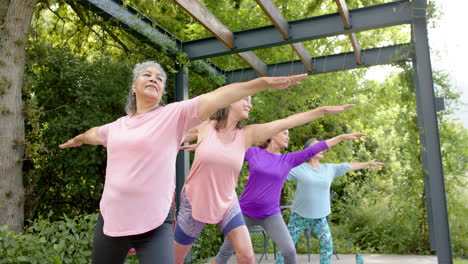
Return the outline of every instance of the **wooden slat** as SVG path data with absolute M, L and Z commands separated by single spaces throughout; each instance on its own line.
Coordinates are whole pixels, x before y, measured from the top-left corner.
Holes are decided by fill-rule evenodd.
M 250 52 L 246 52 L 238 53 L 238 57 L 239 56 L 261 76 L 266 76 L 267 74 L 267 67 L 265 63 L 257 57 L 254 53 L 249 51 Z
M 348 36 L 350 40 L 353 47 L 354 52 L 357 63 L 360 65 L 362 64 L 361 51 L 360 45 L 358 41 L 355 33 L 351 33 L 353 34 L 348 34 Z
M 350 29 L 351 27 L 351 23 L 348 9 L 345 0 L 336 0 L 336 3 L 338 7 L 345 29 Z M 352 34 L 348 34 L 348 38 L 350 39 L 354 52 L 357 63 L 360 65 L 362 64 L 360 45 L 358 41 L 355 33 L 350 33 Z
M 218 39 L 225 45 L 230 49 L 234 49 L 234 34 L 215 16 L 202 4 L 197 0 L 172 0 L 183 9 L 191 16 L 194 18 L 208 30 Z M 236 54 L 240 57 L 257 72 L 260 76 L 267 76 L 267 68 L 265 63 L 260 59 L 252 52 L 244 52 Z
M 257 4 L 261 7 L 264 12 L 270 19 L 274 25 L 281 34 L 286 41 L 289 37 L 288 32 L 288 23 L 287 21 L 278 9 L 276 5 L 271 1 L 273 0 L 256 0 Z
M 234 48 L 234 34 L 215 16 L 202 4 L 196 0 L 172 0 L 191 16 L 194 18 L 229 48 L 232 49 Z
M 336 3 L 339 9 L 340 14 L 346 29 L 349 29 L 351 26 L 350 18 L 348 9 L 345 0 L 336 0 Z
M 293 43 L 295 44 L 290 44 L 298 55 L 300 59 L 305 66 L 308 70 L 309 72 L 313 73 L 313 67 L 311 63 L 311 57 L 308 53 L 304 46 L 303 47 L 302 43 Z
M 289 28 L 288 21 L 286 20 L 272 0 L 255 0 L 262 9 L 267 16 L 269 17 L 273 24 L 283 37 L 285 40 L 289 39 L 289 35 L 288 30 Z M 301 43 L 295 43 L 290 45 L 291 46 L 305 66 L 310 72 L 313 72 L 313 68 L 311 62 L 311 58 L 306 49 Z

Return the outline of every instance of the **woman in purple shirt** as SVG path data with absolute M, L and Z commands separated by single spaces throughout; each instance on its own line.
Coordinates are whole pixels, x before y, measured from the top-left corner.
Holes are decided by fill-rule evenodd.
M 244 191 L 239 201 L 244 218 L 247 227 L 258 225 L 262 226 L 282 252 L 286 263 L 297 263 L 295 247 L 281 214 L 280 205 L 281 190 L 290 170 L 308 160 L 316 154 L 333 146 L 344 140 L 351 140 L 359 138 L 366 135 L 361 133 L 345 134 L 318 143 L 301 151 L 283 154 L 279 151 L 288 146 L 289 138 L 289 131 L 285 130 L 270 139 L 259 147 L 251 147 L 247 150 L 244 160 L 249 163 L 249 178 Z M 225 239 L 223 244 L 215 259 L 215 263 L 226 263 L 235 251 L 229 240 Z

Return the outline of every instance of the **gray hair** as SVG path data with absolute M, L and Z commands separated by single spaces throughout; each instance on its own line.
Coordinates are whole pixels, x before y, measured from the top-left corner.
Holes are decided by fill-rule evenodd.
M 303 149 L 305 149 L 319 141 L 319 140 L 315 138 L 310 138 L 312 139 L 307 140 L 305 144 L 304 145 Z M 309 158 L 307 161 L 307 162 L 311 160 L 313 158 Z
M 305 149 L 312 145 L 314 144 L 312 143 L 318 142 L 318 139 L 314 138 L 312 138 L 308 140 L 304 145 L 303 149 Z
M 154 61 L 144 61 L 144 62 L 136 64 L 133 69 L 132 80 L 132 84 L 136 82 L 137 79 L 141 74 L 144 71 L 149 67 L 153 67 L 159 70 L 160 71 L 163 78 L 164 91 L 165 93 L 165 86 L 167 78 L 167 76 L 164 70 L 159 63 L 158 63 Z M 136 111 L 136 96 L 130 87 L 130 89 L 128 93 L 125 108 L 125 110 L 127 114 L 134 114 Z M 160 106 L 164 105 L 164 104 L 161 100 L 159 104 Z

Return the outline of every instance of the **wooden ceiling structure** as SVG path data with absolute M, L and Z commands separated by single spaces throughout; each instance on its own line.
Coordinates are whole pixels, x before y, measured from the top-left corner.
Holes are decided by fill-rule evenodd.
M 414 69 L 414 80 L 420 137 L 427 213 L 430 235 L 431 249 L 437 252 L 438 263 L 452 263 L 452 256 L 440 146 L 436 113 L 439 109 L 435 99 L 427 31 L 427 0 L 403 0 L 349 10 L 344 0 L 335 0 L 340 12 L 291 21 L 287 21 L 272 0 L 255 0 L 271 21 L 271 25 L 233 32 L 224 24 L 198 0 L 173 0 L 173 2 L 207 29 L 214 37 L 185 41 L 181 40 L 121 0 L 78 0 L 80 4 L 106 19 L 114 22 L 131 34 L 158 48 L 162 48 L 175 57 L 183 53 L 187 54 L 186 59 L 197 61 L 207 71 L 224 77 L 228 83 L 248 80 L 261 76 L 277 76 L 303 73 L 316 74 L 405 61 L 411 61 Z M 362 50 L 356 33 L 369 30 L 407 24 L 411 26 L 411 42 L 402 44 Z M 346 34 L 354 51 L 312 58 L 301 42 Z M 266 64 L 252 51 L 290 44 L 299 59 L 272 64 Z M 248 64 L 249 68 L 227 71 L 203 59 L 235 54 Z M 188 99 L 188 68 L 181 64 L 175 77 L 176 83 L 175 97 L 177 101 Z M 189 158 L 187 153 L 181 152 L 178 157 L 176 191 L 180 191 L 189 169 Z

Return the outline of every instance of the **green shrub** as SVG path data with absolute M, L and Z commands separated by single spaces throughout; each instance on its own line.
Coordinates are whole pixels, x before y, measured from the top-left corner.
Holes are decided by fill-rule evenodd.
M 63 217 L 61 221 L 50 222 L 46 219 L 38 219 L 30 224 L 22 234 L 16 234 L 7 230 L 6 226 L 0 227 L 0 254 L 2 257 L 0 263 L 36 263 L 40 264 L 44 263 L 53 264 L 72 263 L 70 264 L 91 263 L 92 244 L 97 215 L 92 214 L 73 218 Z M 126 263 L 138 263 L 135 256 L 129 256 Z
M 216 255 L 220 247 L 224 240 L 224 236 L 220 229 L 219 229 L 218 225 L 205 225 L 204 229 L 193 246 L 191 252 L 191 263 L 200 263 L 200 261 Z

